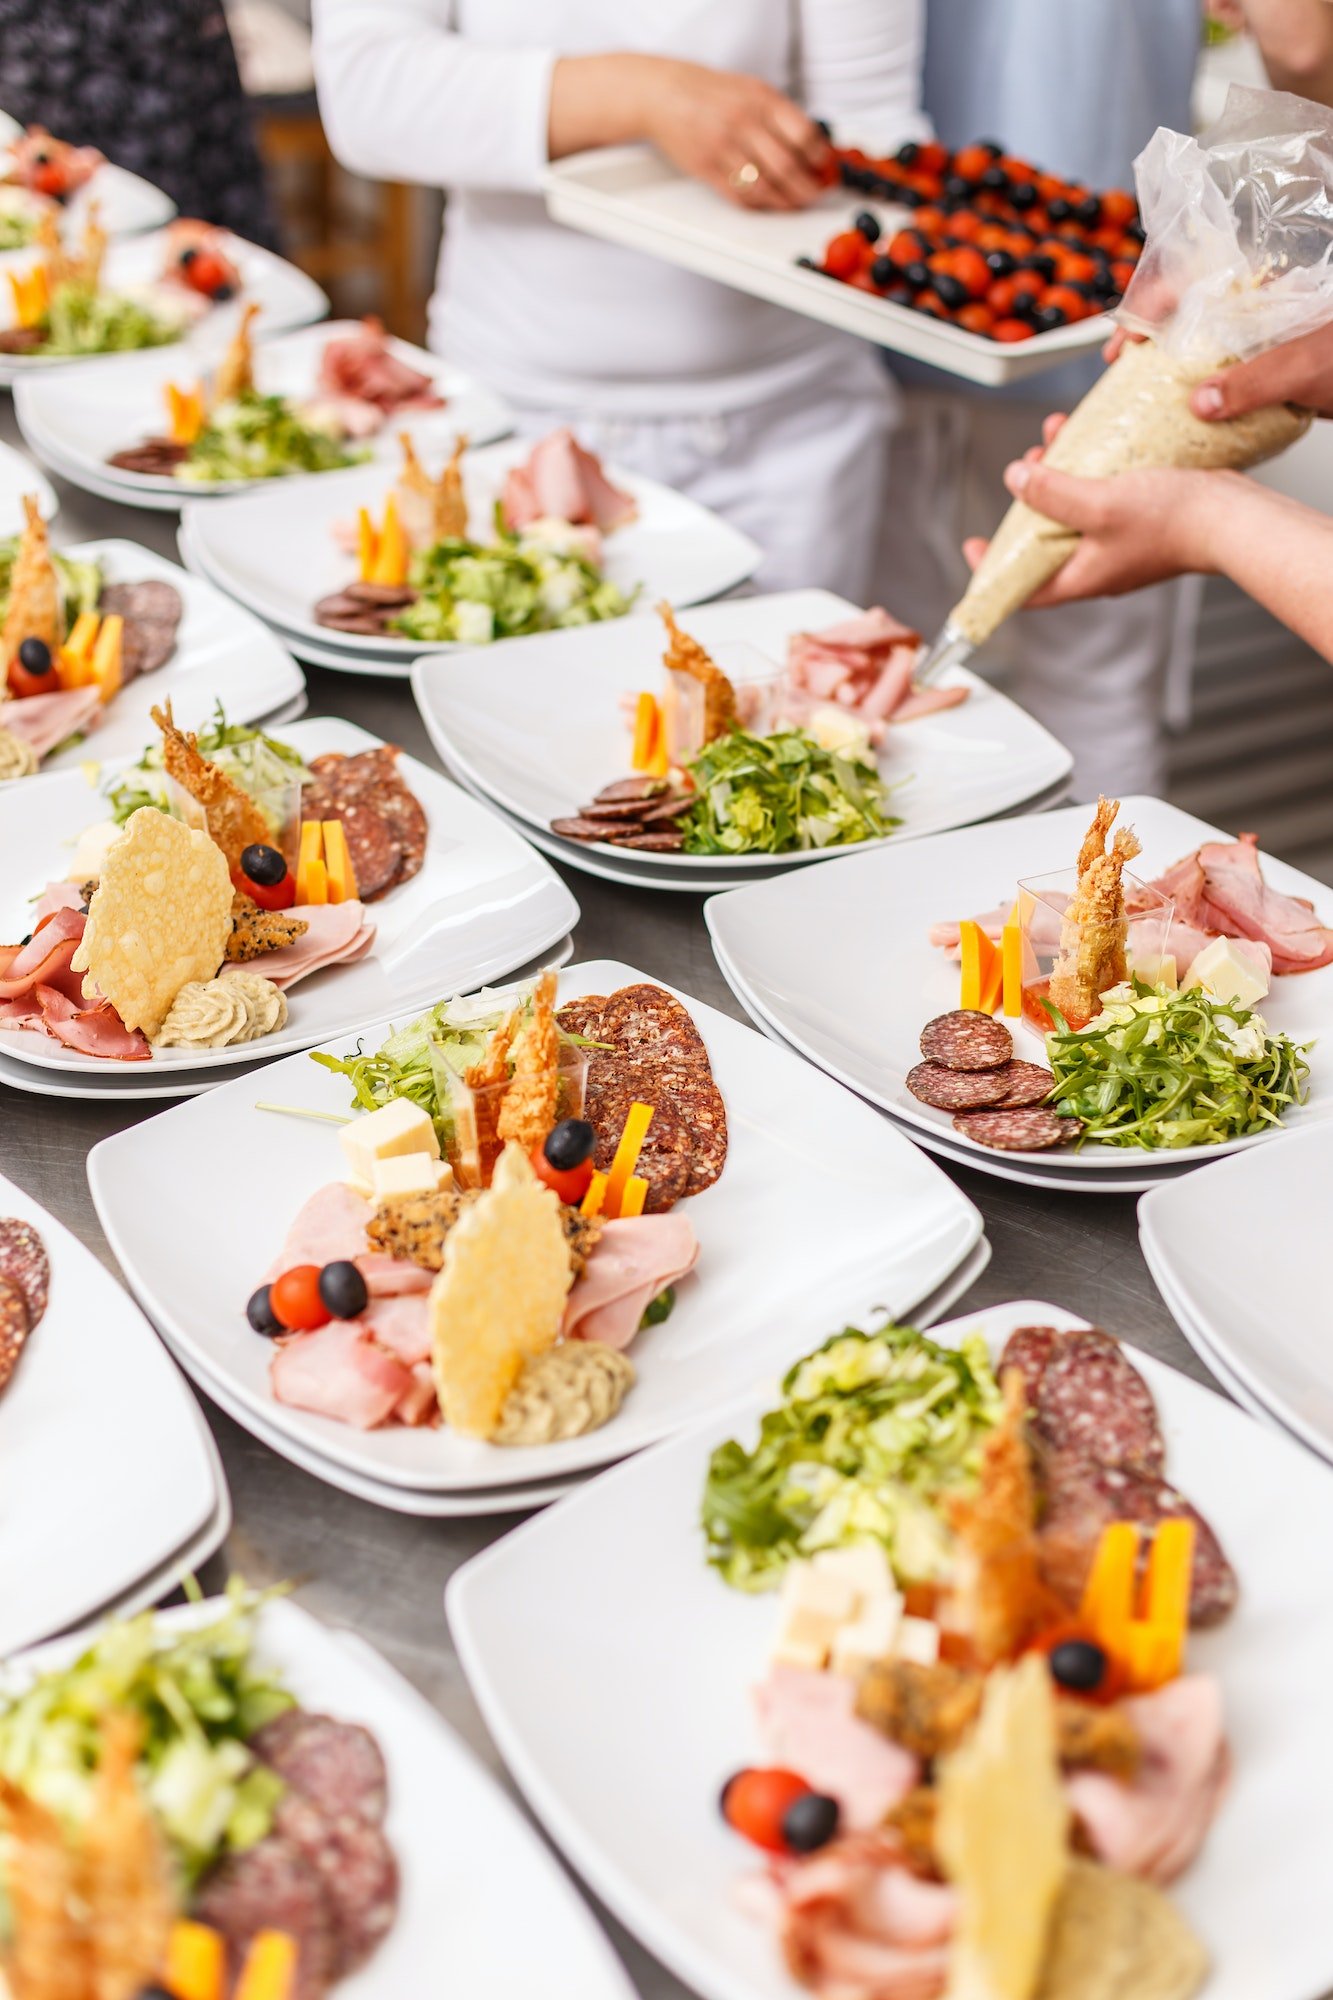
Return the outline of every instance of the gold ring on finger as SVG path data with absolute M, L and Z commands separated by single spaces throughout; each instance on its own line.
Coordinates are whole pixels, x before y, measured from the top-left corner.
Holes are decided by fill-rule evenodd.
M 746 161 L 729 175 L 730 186 L 739 191 L 753 188 L 761 179 L 761 169 L 752 161 Z

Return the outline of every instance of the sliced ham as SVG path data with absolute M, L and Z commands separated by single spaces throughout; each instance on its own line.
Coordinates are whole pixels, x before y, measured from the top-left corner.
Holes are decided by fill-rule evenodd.
M 151 1059 L 152 1050 L 142 1032 L 127 1030 L 113 1007 L 105 999 L 86 1004 L 56 987 L 40 983 L 18 999 L 0 1000 L 0 1027 L 20 1027 L 43 1033 L 82 1054 L 106 1060 L 131 1061 Z
M 1075 1771 L 1066 1780 L 1066 1795 L 1098 1859 L 1119 1870 L 1166 1885 L 1183 1871 L 1197 1855 L 1225 1790 L 1229 1767 L 1221 1686 L 1212 1675 L 1185 1675 L 1148 1695 L 1130 1698 L 1122 1705 L 1141 1736 L 1142 1765 L 1131 1783 L 1093 1771 Z
M 579 444 L 572 430 L 563 426 L 536 444 L 526 462 L 511 469 L 505 481 L 501 504 L 504 523 L 511 532 L 518 532 L 540 519 L 549 518 L 576 524 L 590 523 L 601 533 L 608 533 L 635 519 L 639 509 L 632 495 L 614 486 L 607 478 L 597 457 Z
M 270 1383 L 276 1400 L 368 1431 L 385 1422 L 414 1385 L 411 1370 L 378 1347 L 361 1321 L 335 1321 L 313 1332 L 300 1333 L 278 1344 L 270 1360 Z
M 223 968 L 224 978 L 230 972 L 260 973 L 282 989 L 329 966 L 351 962 L 367 954 L 375 936 L 375 924 L 365 916 L 364 906 L 356 899 L 339 904 L 300 906 L 291 913 L 307 923 L 307 931 L 293 942 L 246 964 Z
M 427 1296 L 423 1290 L 373 1298 L 361 1318 L 377 1344 L 409 1368 L 429 1361 L 432 1349 Z M 429 1285 L 430 1275 L 423 1271 L 421 1275 Z
M 444 399 L 437 393 L 431 376 L 410 366 L 390 350 L 382 322 L 370 316 L 353 332 L 327 340 L 318 366 L 317 388 L 321 395 L 372 406 L 380 419 L 408 408 L 442 408 Z
M 1269 948 L 1273 973 L 1284 974 L 1313 970 L 1333 962 L 1333 930 L 1319 922 L 1310 903 L 1278 892 L 1263 882 L 1256 834 L 1244 833 L 1234 842 L 1210 842 L 1178 861 L 1148 886 L 1173 900 L 1172 944 L 1178 936 L 1229 937 Z
M 83 998 L 83 977 L 71 971 L 71 961 L 84 932 L 86 917 L 78 907 L 56 910 L 43 922 L 25 945 L 0 946 L 0 1001 L 20 998 L 41 984 L 63 992 L 72 1002 L 81 1003 Z
M 29 746 L 40 761 L 68 737 L 90 730 L 100 719 L 103 705 L 97 687 L 87 687 L 62 690 L 9 701 L 0 706 L 0 725 Z
M 869 727 L 873 743 L 882 741 L 889 723 L 913 720 L 954 706 L 968 697 L 967 687 L 913 690 L 912 679 L 919 654 L 920 637 L 879 606 L 816 632 L 798 632 L 789 639 L 786 678 L 781 703 L 786 718 L 799 725 L 809 724 L 822 705 L 848 709 Z
M 605 1225 L 582 1274 L 570 1292 L 563 1325 L 564 1337 L 592 1340 L 621 1350 L 634 1339 L 647 1305 L 666 1287 L 678 1282 L 692 1270 L 698 1258 L 698 1243 L 688 1218 L 676 1211 L 610 1221 Z
M 81 885 L 69 880 L 49 883 L 36 904 L 34 911 L 34 931 L 46 920 L 62 910 L 80 910 L 82 906 Z
M 281 1249 L 262 1281 L 266 1284 L 295 1266 L 357 1259 L 370 1251 L 365 1231 L 374 1207 L 343 1182 L 332 1182 L 320 1188 L 307 1199 L 292 1222 Z
M 405 1259 L 396 1258 L 381 1252 L 367 1250 L 364 1254 L 357 1254 L 354 1260 L 363 1277 L 372 1298 L 387 1298 L 429 1291 L 433 1274 Z
M 761 1737 L 771 1763 L 798 1772 L 815 1790 L 838 1799 L 844 1827 L 854 1831 L 876 1827 L 921 1778 L 919 1760 L 855 1714 L 856 1685 L 853 1677 L 776 1665 L 752 1693 Z
M 944 1990 L 948 1973 L 949 1943 L 956 1917 L 956 1894 L 950 1886 L 916 1879 L 905 1866 L 898 1843 L 890 1833 L 867 1832 L 840 1837 L 805 1859 L 773 1864 L 774 1915 L 784 1956 L 793 1977 L 826 2000 L 932 2000 Z
M 436 1422 L 440 1418 L 436 1384 L 430 1364 L 418 1361 L 410 1370 L 410 1384 L 393 1410 L 394 1419 L 405 1426 L 418 1427 Z

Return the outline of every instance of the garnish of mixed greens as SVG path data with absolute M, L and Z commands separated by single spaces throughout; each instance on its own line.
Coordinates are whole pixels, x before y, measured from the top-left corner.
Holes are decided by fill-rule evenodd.
M 189 1631 L 161 1626 L 152 1611 L 106 1626 L 71 1666 L 43 1674 L 32 1685 L 12 1692 L 0 1687 L 0 1773 L 73 1825 L 89 1811 L 101 1720 L 111 1710 L 131 1710 L 142 1722 L 141 1764 L 147 1797 L 191 1882 L 226 1850 L 249 1847 L 267 1834 L 284 1787 L 278 1775 L 256 1764 L 245 1744 L 262 1725 L 295 1704 L 276 1676 L 259 1668 L 253 1657 L 255 1616 L 263 1599 L 233 1581 L 224 1615 Z
M 67 631 L 81 613 L 96 610 L 104 581 L 100 564 L 75 559 L 55 550 L 52 557 L 61 596 L 63 621 Z M 19 536 L 0 538 L 0 620 L 7 609 L 14 564 L 19 550 Z
M 1194 988 L 1171 994 L 1133 980 L 1102 995 L 1102 1013 L 1077 1032 L 1046 1002 L 1057 1026 L 1045 1044 L 1056 1082 L 1047 1103 L 1084 1121 L 1084 1139 L 1122 1147 L 1169 1149 L 1223 1142 L 1272 1129 L 1306 1094 L 1308 1047 L 1270 1030 L 1259 1014 Z
M 969 1336 L 957 1349 L 940 1346 L 922 1333 L 889 1323 L 870 1333 L 849 1327 L 793 1367 L 782 1383 L 782 1403 L 763 1417 L 753 1451 L 733 1439 L 712 1452 L 701 1510 L 709 1561 L 732 1587 L 752 1592 L 775 1587 L 788 1563 L 821 1550 L 871 1541 L 883 1545 L 900 1580 L 935 1582 L 947 1575 L 952 1539 L 939 1504 L 946 1495 L 968 1488 L 977 1474 L 981 1444 L 1001 1412 L 1001 1398 L 982 1336 Z
M 698 796 L 679 821 L 686 852 L 700 854 L 786 853 L 852 844 L 890 834 L 902 822 L 884 811 L 887 789 L 873 763 L 822 748 L 809 733 L 791 728 L 760 737 L 738 729 L 716 738 L 687 766 Z
M 220 700 L 211 721 L 197 732 L 198 749 L 203 756 L 217 765 L 258 803 L 310 776 L 297 750 L 258 729 L 228 723 Z M 171 805 L 165 776 L 162 743 L 158 738 L 136 764 L 121 773 L 106 789 L 110 817 L 120 826 L 143 805 L 169 812 Z
M 0 252 L 26 247 L 35 240 L 39 212 L 31 195 L 24 189 L 0 186 Z
M 350 450 L 334 435 L 305 421 L 288 398 L 249 391 L 214 408 L 207 423 L 174 474 L 183 483 L 200 485 L 333 470 L 362 462 L 371 456 L 368 450 Z
M 504 638 L 607 621 L 627 614 L 634 599 L 602 575 L 586 554 L 535 535 L 506 533 L 497 521 L 496 541 L 489 546 L 462 539 L 445 541 L 414 556 L 409 571 L 409 583 L 422 594 L 392 620 L 392 629 L 418 641 L 481 644 Z
M 38 351 L 49 355 L 74 356 L 139 350 L 169 344 L 181 338 L 182 322 L 161 316 L 131 295 L 94 290 L 80 283 L 66 282 L 54 287 L 43 326 L 45 337 Z

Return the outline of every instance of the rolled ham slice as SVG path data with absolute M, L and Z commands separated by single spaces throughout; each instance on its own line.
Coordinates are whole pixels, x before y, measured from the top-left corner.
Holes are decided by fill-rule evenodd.
M 506 528 L 515 533 L 541 519 L 555 519 L 577 525 L 590 523 L 603 535 L 635 519 L 639 510 L 633 496 L 609 482 L 597 457 L 579 444 L 572 430 L 564 426 L 537 443 L 525 464 L 510 469 L 502 494 L 502 513 Z
M 360 1320 L 369 1330 L 377 1345 L 410 1368 L 430 1361 L 432 1349 L 428 1299 L 424 1290 L 414 1290 L 386 1296 L 373 1297 Z M 423 1271 L 421 1276 L 430 1282 L 430 1274 Z
M 422 409 L 442 407 L 443 399 L 435 391 L 432 377 L 411 367 L 389 349 L 384 328 L 376 318 L 366 318 L 354 332 L 327 340 L 320 361 L 316 386 L 321 395 L 369 406 L 374 410 L 377 428 L 386 415 L 409 408 Z
M 26 944 L 0 947 L 0 1001 L 22 998 L 40 984 L 63 992 L 73 1003 L 83 1003 L 83 976 L 71 971 L 71 962 L 84 931 L 86 918 L 78 907 L 59 909 L 43 921 Z
M 920 648 L 920 636 L 879 606 L 816 632 L 798 632 L 789 639 L 786 680 L 780 703 L 785 717 L 797 725 L 809 724 L 822 706 L 848 709 L 869 727 L 873 743 L 882 741 L 888 724 L 915 720 L 952 707 L 968 698 L 969 688 L 959 686 L 916 690 L 911 686 Z
M 920 1760 L 855 1714 L 856 1684 L 853 1677 L 776 1665 L 752 1693 L 761 1738 L 770 1763 L 799 1773 L 816 1791 L 838 1799 L 842 1826 L 852 1831 L 875 1828 L 921 1779 Z
M 34 930 L 47 918 L 62 910 L 80 910 L 82 906 L 81 885 L 71 881 L 50 882 L 35 906 L 34 917 Z
M 621 1350 L 634 1339 L 647 1306 L 658 1293 L 689 1274 L 698 1258 L 698 1244 L 689 1220 L 678 1211 L 606 1222 L 583 1273 L 570 1292 L 563 1325 L 563 1337 L 592 1340 Z
M 9 701 L 0 706 L 0 724 L 32 749 L 40 761 L 68 737 L 92 729 L 100 719 L 103 705 L 96 687 L 63 690 Z
M 1131 1783 L 1091 1770 L 1073 1772 L 1065 1782 L 1066 1795 L 1097 1858 L 1114 1868 L 1164 1885 L 1177 1877 L 1197 1855 L 1223 1795 L 1229 1771 L 1221 1686 L 1211 1674 L 1184 1675 L 1150 1694 L 1129 1698 L 1123 1705 L 1141 1737 L 1142 1765 Z
M 375 1208 L 344 1181 L 323 1186 L 308 1198 L 291 1224 L 282 1248 L 263 1279 L 266 1284 L 296 1265 L 346 1260 L 356 1262 L 373 1301 L 428 1292 L 433 1274 L 408 1261 L 371 1250 L 365 1230 Z
M 944 1991 L 948 1975 L 949 1942 L 956 1918 L 956 1893 L 949 1885 L 921 1880 L 909 1873 L 892 1833 L 869 1831 L 839 1837 L 807 1858 L 774 1864 L 770 1872 L 769 1917 L 775 1923 L 786 1963 L 795 1978 L 825 2000 L 932 2000 Z
M 300 906 L 291 913 L 307 923 L 307 932 L 290 944 L 241 965 L 223 967 L 223 977 L 230 972 L 258 973 L 285 990 L 313 973 L 333 965 L 352 962 L 364 956 L 373 944 L 376 928 L 359 901 L 353 900 L 339 904 Z
M 0 1027 L 23 1028 L 42 1033 L 84 1055 L 109 1060 L 150 1060 L 152 1049 L 140 1030 L 128 1031 L 110 1003 L 102 999 L 86 1006 L 55 987 L 39 984 L 18 999 L 0 1000 Z
M 372 1340 L 369 1328 L 357 1320 L 335 1321 L 315 1331 L 298 1334 L 276 1346 L 270 1362 L 270 1383 L 276 1400 L 368 1431 L 387 1421 L 415 1384 L 411 1371 Z

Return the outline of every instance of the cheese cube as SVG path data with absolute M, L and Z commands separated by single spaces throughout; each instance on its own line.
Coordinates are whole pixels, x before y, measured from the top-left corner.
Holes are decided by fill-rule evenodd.
M 352 1183 L 367 1190 L 374 1189 L 375 1162 L 413 1153 L 426 1153 L 433 1159 L 440 1158 L 438 1141 L 432 1120 L 424 1110 L 406 1099 L 398 1098 L 341 1128 L 340 1140 Z
M 790 1566 L 783 1580 L 782 1599 L 785 1611 L 801 1610 L 823 1619 L 832 1627 L 855 1618 L 859 1600 L 858 1592 L 842 1577 L 816 1568 L 814 1564 L 801 1562 Z
M 394 1197 L 430 1193 L 452 1182 L 452 1170 L 448 1164 L 421 1151 L 407 1154 L 396 1154 L 372 1162 L 371 1194 L 377 1202 Z
M 1187 983 L 1188 987 L 1200 987 L 1221 1001 L 1234 1003 L 1245 1008 L 1253 1008 L 1269 992 L 1269 980 L 1256 947 L 1244 941 L 1227 938 L 1216 938 L 1193 959 Z
M 779 1631 L 772 1655 L 773 1663 L 814 1671 L 823 1670 L 827 1660 L 832 1628 L 827 1620 L 797 1607 L 790 1610 Z
M 873 1665 L 893 1656 L 901 1622 L 901 1599 L 895 1594 L 878 1596 L 866 1604 L 855 1621 L 839 1628 L 834 1635 L 831 1652 L 831 1665 L 835 1673 L 858 1677 Z
M 897 1595 L 885 1550 L 879 1544 L 863 1543 L 845 1548 L 822 1550 L 813 1557 L 813 1568 L 821 1575 L 837 1577 L 852 1588 L 861 1600 Z
M 898 1658 L 922 1665 L 932 1665 L 938 1662 L 940 1636 L 938 1627 L 930 1620 L 908 1615 L 902 1617 L 898 1628 L 894 1650 Z

